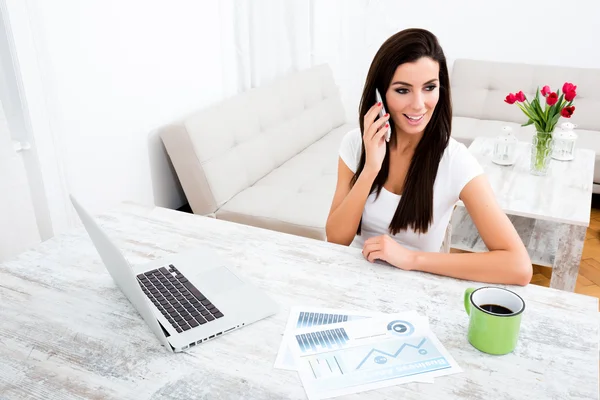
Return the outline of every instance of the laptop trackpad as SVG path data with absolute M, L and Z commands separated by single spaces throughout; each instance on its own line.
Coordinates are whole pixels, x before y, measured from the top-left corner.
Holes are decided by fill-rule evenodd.
M 211 293 L 219 294 L 236 289 L 243 285 L 243 281 L 242 281 L 225 267 L 220 267 L 202 274 L 199 278 L 203 288 Z

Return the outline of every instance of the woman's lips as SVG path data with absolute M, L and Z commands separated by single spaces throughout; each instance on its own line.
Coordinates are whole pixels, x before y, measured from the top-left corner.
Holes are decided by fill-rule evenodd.
M 424 115 L 426 114 L 416 115 L 411 115 L 403 114 L 406 118 L 409 124 L 412 125 L 419 125 L 422 121 L 424 119 Z

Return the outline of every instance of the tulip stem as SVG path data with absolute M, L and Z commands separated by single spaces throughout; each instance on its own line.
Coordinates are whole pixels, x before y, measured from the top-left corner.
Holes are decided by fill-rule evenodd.
M 539 172 L 543 172 L 549 160 L 553 142 L 552 132 L 547 132 L 537 131 L 535 139 L 535 148 L 534 167 L 535 171 Z

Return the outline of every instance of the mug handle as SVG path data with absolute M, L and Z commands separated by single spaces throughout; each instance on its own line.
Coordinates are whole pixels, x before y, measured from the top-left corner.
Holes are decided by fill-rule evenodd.
M 471 308 L 470 299 L 471 294 L 477 289 L 473 288 L 467 288 L 464 293 L 464 308 L 468 315 L 470 315 Z

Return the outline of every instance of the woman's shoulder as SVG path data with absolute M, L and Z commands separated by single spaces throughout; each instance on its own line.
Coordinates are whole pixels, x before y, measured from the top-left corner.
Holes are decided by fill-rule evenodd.
M 468 150 L 467 146 L 463 143 L 457 140 L 452 137 L 450 137 L 448 144 L 444 153 L 444 156 L 454 157 L 459 156 L 463 154 L 468 151 Z
M 445 178 L 457 187 L 457 193 L 460 193 L 465 184 L 474 177 L 483 173 L 483 169 L 476 158 L 469 150 L 465 144 L 451 137 L 443 156 L 440 168 L 441 173 L 446 174 Z
M 362 134 L 359 126 L 356 128 L 352 129 L 345 133 L 343 138 L 342 143 L 345 143 L 354 145 L 358 144 L 359 146 L 362 142 Z
M 471 158 L 472 156 L 465 144 L 451 137 L 445 150 L 442 156 L 441 163 L 445 163 L 449 165 L 460 161 L 465 158 Z
M 362 134 L 360 128 L 356 128 L 347 132 L 342 139 L 339 151 L 339 154 L 342 159 L 351 171 L 355 172 L 359 163 L 361 153 L 362 149 Z

